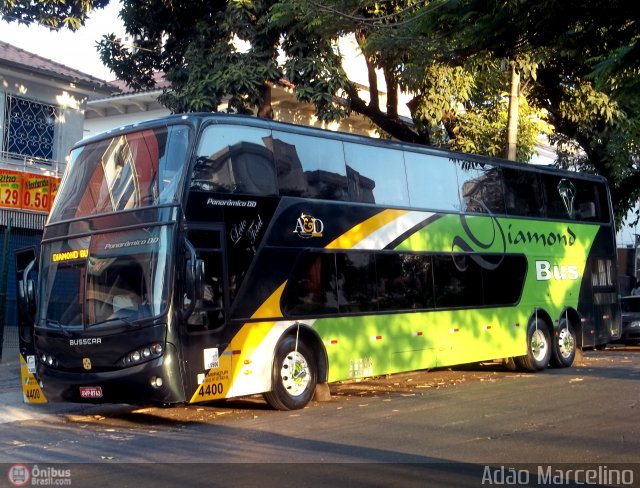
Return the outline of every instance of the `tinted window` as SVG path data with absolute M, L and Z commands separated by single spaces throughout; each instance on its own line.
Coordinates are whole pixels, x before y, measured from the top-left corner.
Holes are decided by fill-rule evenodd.
M 538 173 L 524 171 L 503 167 L 502 171 L 504 186 L 506 212 L 511 215 L 528 216 L 534 216 L 539 217 L 544 215 L 542 191 L 540 184 Z
M 432 262 L 430 256 L 392 253 L 378 253 L 376 257 L 377 281 L 380 310 L 406 310 L 429 309 L 433 308 L 433 289 Z
M 498 266 L 493 269 L 490 267 L 483 267 L 482 272 L 484 304 L 489 306 L 510 305 L 517 303 L 519 301 L 527 271 L 527 259 L 523 256 L 497 256 L 479 255 L 477 257 L 490 265 L 495 264 Z
M 408 206 L 409 201 L 403 155 L 401 151 L 359 144 L 345 143 L 344 147 L 346 163 L 349 169 L 349 190 L 351 200 L 372 203 L 389 205 Z
M 609 219 L 608 204 L 605 186 L 603 184 L 558 176 L 544 174 L 542 178 L 544 186 L 547 211 L 547 217 L 552 218 L 607 222 Z
M 277 175 L 281 194 L 295 196 L 336 200 L 347 200 L 347 180 L 342 142 L 327 139 L 274 131 L 270 145 L 273 149 L 276 161 Z
M 456 167 L 449 159 L 435 156 L 408 152 L 404 154 L 407 174 L 407 182 L 411 206 L 431 209 L 460 211 L 457 182 Z
M 216 125 L 208 127 L 204 132 L 197 153 L 197 157 L 192 176 L 191 189 L 206 191 L 260 195 L 277 195 L 277 185 L 272 152 L 265 145 L 265 141 L 269 141 L 270 131 L 256 128 L 233 126 L 220 126 Z
M 492 213 L 504 213 L 504 201 L 500 171 L 497 167 L 487 164 L 468 161 L 458 161 L 457 167 L 458 181 L 463 211 L 485 213 L 488 211 Z
M 309 253 L 301 256 L 288 283 L 282 299 L 283 310 L 286 315 L 329 314 L 338 312 L 335 254 L 313 254 Z
M 480 267 L 469 255 L 449 255 L 445 256 L 434 256 L 435 294 L 436 307 L 441 308 L 478 306 L 483 304 L 482 272 Z
M 633 297 L 623 297 L 621 301 L 622 313 L 640 313 L 640 296 L 635 296 Z
M 337 254 L 336 259 L 338 286 L 338 303 L 340 312 L 360 312 L 377 310 L 377 304 L 375 272 L 375 262 L 373 254 L 369 253 L 354 253 L 341 253 Z
M 615 277 L 613 260 L 600 258 L 595 258 L 591 260 L 591 281 L 594 288 L 610 287 L 614 286 L 615 281 Z

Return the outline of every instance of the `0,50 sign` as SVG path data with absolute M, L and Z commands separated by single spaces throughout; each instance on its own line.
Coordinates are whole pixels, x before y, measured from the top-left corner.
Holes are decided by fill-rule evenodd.
M 50 207 L 49 195 L 50 189 L 49 190 L 50 182 L 49 178 L 35 175 L 31 175 L 25 174 L 23 181 L 23 208 L 38 211 L 48 211 Z

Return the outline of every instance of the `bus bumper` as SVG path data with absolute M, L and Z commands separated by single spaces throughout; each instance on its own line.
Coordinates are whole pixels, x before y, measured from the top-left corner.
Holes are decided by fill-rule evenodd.
M 168 343 L 165 352 L 161 357 L 144 363 L 114 371 L 93 373 L 73 373 L 59 371 L 39 365 L 38 374 L 44 394 L 48 401 L 101 404 L 110 403 L 122 403 L 138 405 L 184 403 L 185 397 L 176 348 Z

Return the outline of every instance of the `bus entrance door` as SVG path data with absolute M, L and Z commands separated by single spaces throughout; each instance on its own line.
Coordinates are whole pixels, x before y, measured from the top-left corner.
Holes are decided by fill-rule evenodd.
M 181 341 L 183 356 L 186 360 L 186 380 L 187 396 L 191 402 L 207 401 L 226 397 L 229 391 L 232 363 L 232 355 L 225 352 L 224 332 L 227 319 L 228 301 L 228 280 L 222 227 L 210 225 L 205 227 L 194 227 L 189 230 L 188 240 L 193 245 L 200 268 L 197 298 L 192 312 L 183 324 Z

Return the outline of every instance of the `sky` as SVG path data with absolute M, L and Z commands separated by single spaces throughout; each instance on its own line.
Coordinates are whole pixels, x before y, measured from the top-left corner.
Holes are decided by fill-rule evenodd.
M 106 81 L 112 81 L 116 77 L 102 64 L 96 49 L 96 42 L 101 39 L 104 34 L 113 33 L 124 38 L 124 28 L 118 14 L 121 3 L 112 1 L 105 9 L 97 10 L 90 15 L 85 25 L 75 32 L 65 29 L 56 32 L 36 25 L 28 26 L 13 22 L 9 23 L 0 21 L 0 40 L 32 53 L 65 65 Z

